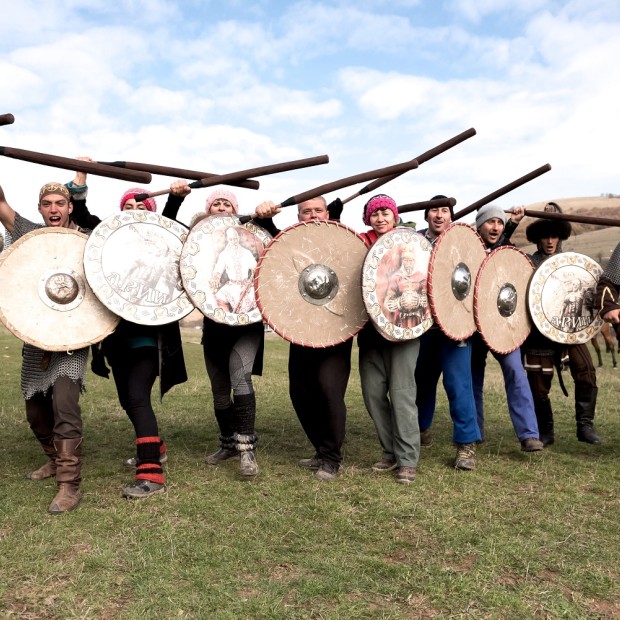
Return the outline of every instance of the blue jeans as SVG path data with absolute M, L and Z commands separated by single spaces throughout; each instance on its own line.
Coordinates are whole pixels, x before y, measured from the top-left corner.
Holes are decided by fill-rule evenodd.
M 509 412 L 516 435 L 520 441 L 530 438 L 539 438 L 538 427 L 531 390 L 522 362 L 520 350 L 518 349 L 508 354 L 492 353 L 500 365 L 503 374 L 507 401 Z M 474 392 L 478 420 L 478 424 L 484 435 L 484 409 L 483 392 L 486 358 L 489 348 L 477 332 L 472 338 L 472 372 Z
M 471 370 L 471 340 L 457 342 L 449 338 L 439 329 L 432 328 L 420 337 L 420 350 L 415 375 L 417 387 L 417 402 L 420 430 L 425 431 L 431 427 L 435 411 L 437 385 L 443 371 L 443 383 L 449 402 L 449 410 L 453 423 L 453 442 L 458 443 L 472 443 L 482 439 L 478 425 L 473 390 Z

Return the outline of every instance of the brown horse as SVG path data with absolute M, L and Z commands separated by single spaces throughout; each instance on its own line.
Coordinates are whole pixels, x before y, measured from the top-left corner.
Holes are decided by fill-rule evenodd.
M 598 341 L 598 337 L 600 334 L 603 338 L 606 346 L 606 352 L 611 354 L 612 358 L 613 368 L 617 368 L 616 352 L 614 346 L 615 334 L 615 330 L 611 329 L 610 324 L 605 322 L 598 334 L 594 336 L 591 340 L 592 345 L 597 353 L 598 361 L 598 367 L 603 367 L 603 361 L 600 347 Z M 618 351 L 620 354 L 620 343 L 618 343 Z

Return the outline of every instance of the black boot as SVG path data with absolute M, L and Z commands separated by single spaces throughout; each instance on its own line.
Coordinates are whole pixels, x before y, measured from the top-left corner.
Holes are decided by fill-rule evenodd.
M 593 423 L 597 398 L 598 388 L 587 385 L 575 385 L 575 405 L 577 429 L 577 440 L 592 444 L 600 444 L 601 440 L 594 428 Z
M 220 448 L 214 453 L 206 457 L 207 464 L 215 465 L 227 460 L 239 458 L 239 454 L 235 447 L 233 424 L 233 407 L 232 403 L 227 408 L 221 409 L 215 408 L 215 415 L 220 431 Z
M 535 401 L 535 410 L 539 432 L 539 438 L 545 447 L 554 443 L 554 424 L 552 408 L 549 399 L 544 401 Z

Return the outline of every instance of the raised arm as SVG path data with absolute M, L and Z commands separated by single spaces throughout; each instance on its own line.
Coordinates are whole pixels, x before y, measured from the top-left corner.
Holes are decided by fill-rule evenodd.
M 0 185 L 0 222 L 5 228 L 11 234 L 13 231 L 15 219 L 15 212 L 6 201 L 4 191 Z
M 176 180 L 170 186 L 170 193 L 164 208 L 162 215 L 170 219 L 177 221 L 176 219 L 180 208 L 185 198 L 191 191 L 191 189 L 186 181 L 182 180 Z

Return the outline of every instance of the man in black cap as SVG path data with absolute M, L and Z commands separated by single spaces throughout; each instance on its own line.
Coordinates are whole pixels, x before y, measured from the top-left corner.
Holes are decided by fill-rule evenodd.
M 600 444 L 601 441 L 593 426 L 597 396 L 596 371 L 586 344 L 566 345 L 554 342 L 543 335 L 537 328 L 533 327 L 530 335 L 522 347 L 525 367 L 533 396 L 541 440 L 545 446 L 554 443 L 554 429 L 553 414 L 549 395 L 555 367 L 557 369 L 562 389 L 567 394 L 561 379 L 560 371 L 562 367 L 568 366 L 575 384 L 575 414 L 577 426 L 577 440 L 592 444 Z M 568 239 L 572 231 L 571 223 L 565 221 L 540 219 L 527 226 L 526 232 L 527 240 L 537 245 L 537 251 L 530 256 L 536 267 L 549 257 L 562 252 L 562 241 Z M 545 211 L 562 213 L 561 209 L 556 203 L 550 202 L 545 206 Z

